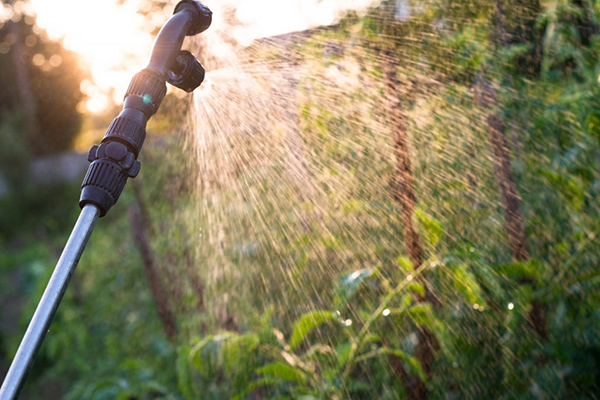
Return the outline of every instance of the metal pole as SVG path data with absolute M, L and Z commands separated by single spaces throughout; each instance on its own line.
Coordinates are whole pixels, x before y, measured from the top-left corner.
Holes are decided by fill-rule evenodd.
M 28 371 L 49 327 L 51 321 L 65 292 L 71 276 L 75 269 L 99 216 L 100 211 L 96 206 L 89 204 L 83 208 L 41 299 L 24 336 L 0 390 L 0 400 L 15 400 L 18 395 Z

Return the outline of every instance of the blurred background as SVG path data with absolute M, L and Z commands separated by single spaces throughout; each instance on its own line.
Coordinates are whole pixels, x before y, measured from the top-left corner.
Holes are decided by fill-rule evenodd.
M 158 114 L 150 121 L 140 176 L 129 182 L 118 204 L 98 223 L 24 387 L 21 399 L 528 399 L 596 399 L 600 397 L 600 206 L 600 3 L 596 0 L 284 0 L 214 0 L 205 2 L 215 14 L 210 30 L 184 43 L 207 67 L 206 81 L 192 96 L 170 88 Z M 5 374 L 79 212 L 79 188 L 87 167 L 87 154 L 119 112 L 129 79 L 146 65 L 155 35 L 173 12 L 176 1 L 126 0 L 11 0 L 0 5 L 0 378 Z

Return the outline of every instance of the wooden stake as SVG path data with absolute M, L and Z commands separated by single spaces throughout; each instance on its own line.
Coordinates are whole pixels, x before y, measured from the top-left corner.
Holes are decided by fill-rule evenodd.
M 393 130 L 396 165 L 396 173 L 393 191 L 394 198 L 401 208 L 405 244 L 411 261 L 416 271 L 423 266 L 423 249 L 419 235 L 414 226 L 413 219 L 416 207 L 416 197 L 414 189 L 408 138 L 406 116 L 398 83 L 396 58 L 391 51 L 386 51 L 383 66 L 385 77 L 385 90 L 389 122 Z M 403 384 L 410 400 L 427 400 L 427 389 L 425 384 L 420 378 L 406 373 L 403 361 L 391 354 L 388 358 L 392 368 Z M 432 368 L 434 355 L 437 343 L 432 333 L 425 327 L 419 327 L 418 341 L 416 351 L 416 357 L 425 372 L 429 376 Z M 426 294 L 417 300 L 426 303 L 429 296 L 425 278 L 421 275 L 419 279 L 425 288 Z
M 144 268 L 149 281 L 150 287 L 164 331 L 171 342 L 175 341 L 177 333 L 175 317 L 169 307 L 166 295 L 156 265 L 154 255 L 146 234 L 144 221 L 139 206 L 131 206 L 129 212 L 129 216 L 132 226 L 135 241 L 143 261 Z

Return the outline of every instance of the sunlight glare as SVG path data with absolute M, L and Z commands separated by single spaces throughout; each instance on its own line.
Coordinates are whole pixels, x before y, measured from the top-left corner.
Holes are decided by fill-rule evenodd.
M 31 6 L 36 14 L 38 25 L 46 30 L 51 39 L 62 39 L 65 47 L 79 54 L 84 67 L 90 71 L 94 87 L 82 84 L 82 89 L 88 97 L 86 107 L 91 111 L 97 112 L 109 105 L 111 96 L 116 103 L 120 103 L 132 76 L 146 65 L 154 39 L 149 31 L 155 26 L 138 13 L 148 5 L 140 0 L 99 0 L 91 3 L 79 0 L 31 0 Z M 279 0 L 258 0 L 251 2 L 240 0 L 205 0 L 206 5 L 214 11 L 213 25 L 207 35 L 212 55 L 223 58 L 233 55 L 231 49 L 224 45 L 225 41 L 219 37 L 225 29 L 243 46 L 250 44 L 254 39 L 308 29 L 317 26 L 333 24 L 345 10 L 364 10 L 379 0 L 291 0 L 283 2 Z M 231 28 L 225 22 L 225 10 L 236 9 L 236 17 L 240 24 Z
M 376 1 L 372 0 L 289 0 L 285 1 L 275 0 L 255 0 L 250 2 L 243 0 L 231 0 L 207 2 L 208 5 L 215 3 L 220 6 L 232 6 L 237 9 L 236 16 L 241 23 L 235 30 L 234 36 L 241 44 L 249 44 L 253 39 L 283 34 L 296 31 L 300 31 L 317 26 L 329 25 L 333 23 L 340 17 L 342 12 L 348 10 L 364 10 Z
M 79 0 L 31 0 L 31 4 L 38 18 L 37 23 L 47 31 L 50 38 L 55 40 L 63 39 L 65 47 L 79 54 L 83 64 L 90 71 L 94 85 L 82 85 L 82 89 L 89 98 L 87 105 L 88 110 L 98 112 L 108 105 L 111 95 L 118 103 L 123 95 L 132 76 L 145 65 L 152 45 L 152 35 L 145 29 L 143 16 L 137 13 L 139 6 L 139 0 L 129 1 L 119 5 L 117 0 L 103 0 L 90 3 Z

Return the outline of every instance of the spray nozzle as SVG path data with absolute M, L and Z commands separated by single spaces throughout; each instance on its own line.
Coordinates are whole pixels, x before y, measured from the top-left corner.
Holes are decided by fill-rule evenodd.
M 194 0 L 181 0 L 175 8 L 174 14 L 184 11 L 190 12 L 193 18 L 186 34 L 188 36 L 192 36 L 202 32 L 210 27 L 212 20 L 212 13 L 210 9 L 199 2 Z
M 195 35 L 207 29 L 212 22 L 212 12 L 198 1 L 183 0 L 176 6 L 174 14 L 159 32 L 147 67 L 134 76 L 125 95 L 123 110 L 111 124 L 100 146 L 91 150 L 89 159 L 91 163 L 83 183 L 80 204 L 83 207 L 91 203 L 98 208 L 100 216 L 105 215 L 118 200 L 128 178 L 134 178 L 140 170 L 140 164 L 136 161 L 145 139 L 147 122 L 157 111 L 166 94 L 166 86 L 165 81 L 187 92 L 191 92 L 203 82 L 205 70 L 191 52 L 181 50 L 185 36 Z
M 188 51 L 182 50 L 171 65 L 167 75 L 167 82 L 172 85 L 177 87 L 189 93 L 201 85 L 205 76 L 205 71 L 203 67 L 193 54 Z

